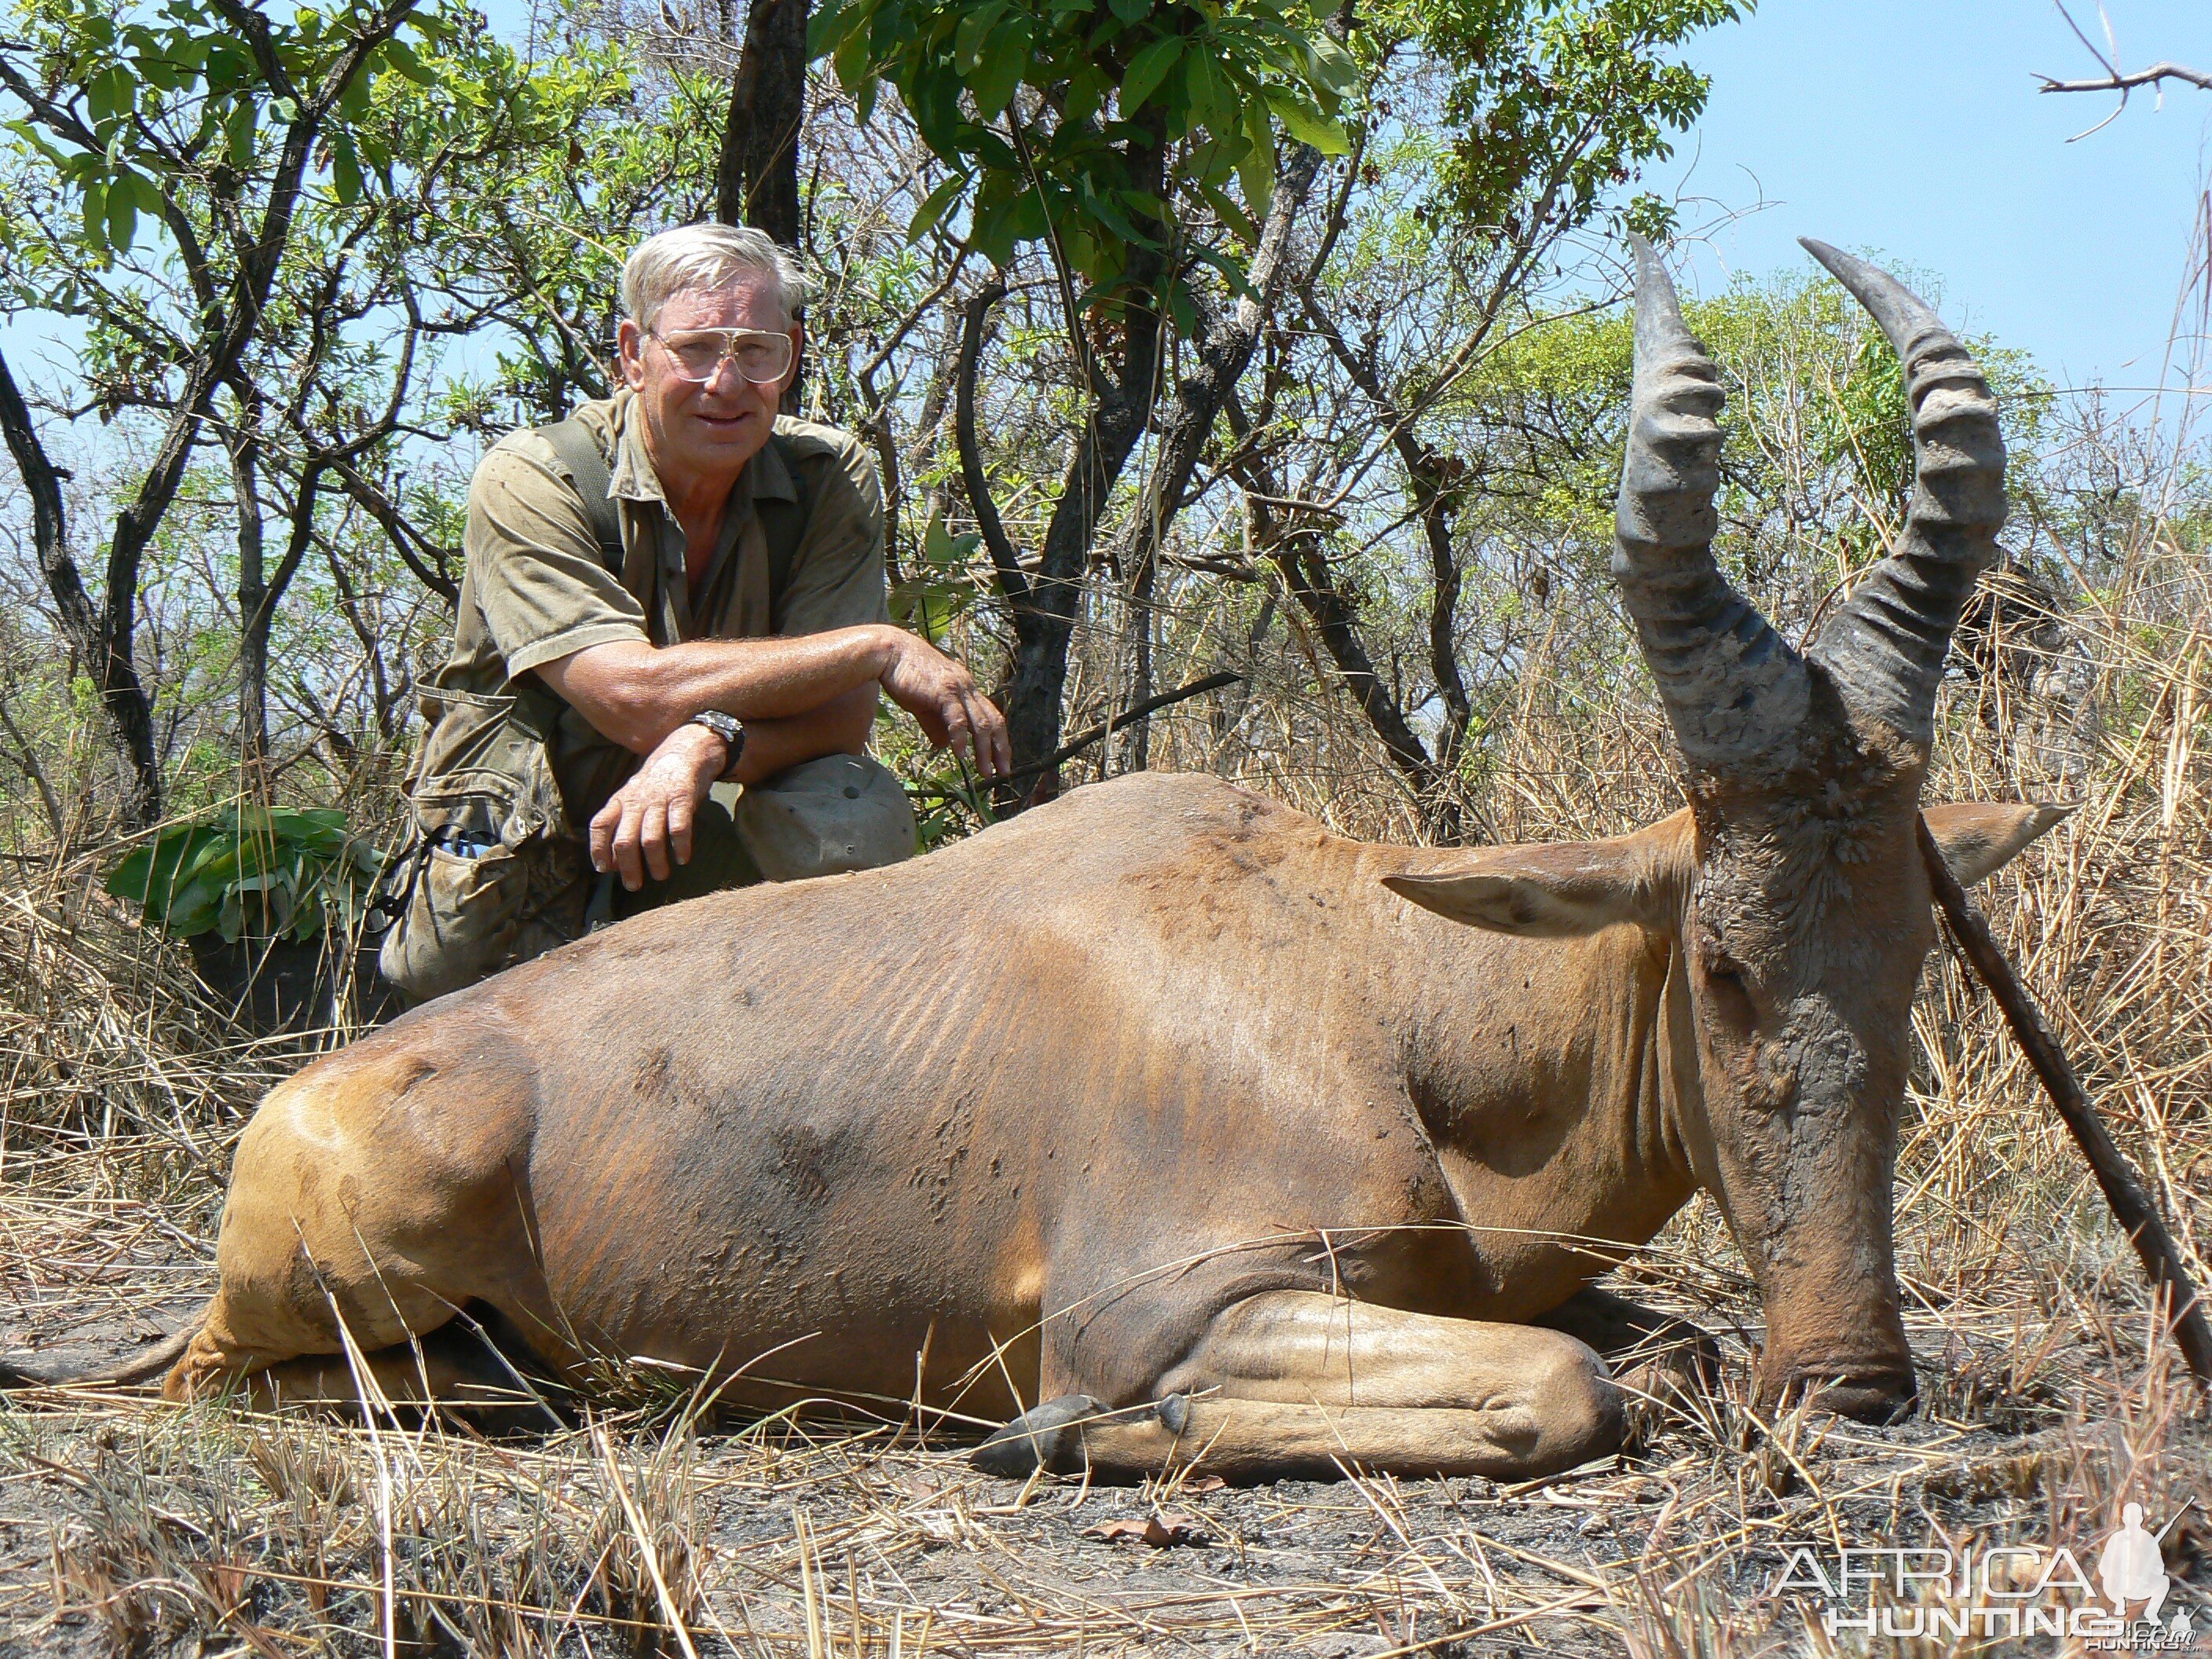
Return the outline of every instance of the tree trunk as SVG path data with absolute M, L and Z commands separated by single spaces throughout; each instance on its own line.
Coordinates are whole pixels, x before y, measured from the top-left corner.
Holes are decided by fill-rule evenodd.
M 797 247 L 802 232 L 798 173 L 799 136 L 805 112 L 808 0 L 751 0 L 718 161 L 716 218 L 725 224 L 750 224 L 786 246 Z
M 1450 775 L 1439 767 L 1376 670 L 1362 639 L 1354 600 L 1340 588 L 1331 568 L 1322 531 L 1291 520 L 1269 504 L 1285 493 L 1262 450 L 1248 450 L 1236 464 L 1236 473 L 1247 491 L 1255 545 L 1279 569 L 1289 591 L 1394 763 L 1418 798 L 1429 833 L 1441 840 L 1457 840 L 1464 830 L 1460 813 L 1447 788 Z M 1224 404 L 1232 432 L 1242 441 L 1253 431 L 1249 421 L 1232 394 Z
M 70 642 L 91 673 L 103 708 L 123 788 L 125 828 L 134 830 L 149 828 L 162 815 L 163 779 L 156 755 L 151 705 L 136 669 L 133 652 L 137 592 L 135 559 L 128 564 L 127 592 L 109 592 L 104 606 L 94 608 L 67 546 L 59 471 L 51 464 L 4 358 L 0 356 L 0 428 L 32 500 L 35 555 Z
M 1133 709 L 1146 702 L 1153 695 L 1153 655 L 1156 618 L 1154 602 L 1158 568 L 1158 558 L 1146 556 L 1133 575 L 1127 611 L 1133 635 L 1133 659 L 1132 678 L 1122 706 Z M 1149 713 L 1135 714 L 1121 735 L 1120 769 L 1124 771 L 1144 770 L 1149 764 Z
M 1005 710 L 1016 769 L 1047 760 L 1059 747 L 1068 653 L 1091 550 L 1115 483 L 1147 423 L 1160 325 L 1156 311 L 1131 317 L 1130 337 L 1117 389 L 1098 398 L 1080 435 L 1048 527 L 1040 562 L 1029 584 L 1028 604 L 1016 611 L 1016 649 Z M 1053 799 L 1058 792 L 1057 768 L 1046 767 L 1022 805 Z
M 259 488 L 259 453 L 257 412 L 243 413 L 230 449 L 236 517 L 239 568 L 236 596 L 240 623 L 238 720 L 242 790 L 249 799 L 265 804 L 269 795 L 266 682 L 270 613 L 264 559 L 264 528 Z

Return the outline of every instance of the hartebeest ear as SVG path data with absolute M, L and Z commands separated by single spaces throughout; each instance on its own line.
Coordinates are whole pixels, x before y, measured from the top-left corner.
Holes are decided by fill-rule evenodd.
M 1578 937 L 1623 921 L 1659 927 L 1671 919 L 1663 859 L 1650 830 L 1638 835 L 1606 841 L 1491 848 L 1468 854 L 1447 866 L 1422 873 L 1385 876 L 1382 880 L 1392 891 L 1449 920 L 1492 931 L 1528 937 Z
M 1954 803 L 1924 807 L 1923 815 L 1954 874 L 1961 884 L 1970 886 L 1997 871 L 2035 840 L 2077 809 L 2075 804 Z

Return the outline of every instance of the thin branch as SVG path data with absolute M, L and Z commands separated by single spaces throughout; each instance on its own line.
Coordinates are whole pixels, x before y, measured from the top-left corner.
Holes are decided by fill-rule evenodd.
M 1004 593 L 1017 613 L 1028 610 L 1032 598 L 1030 586 L 995 508 L 976 434 L 975 390 L 987 313 L 1006 294 L 1005 284 L 994 276 L 964 303 L 956 379 L 955 433 L 963 485 Z
M 1181 702 L 1244 680 L 1244 674 L 1222 671 L 1170 691 L 1152 696 L 1124 708 L 1105 722 L 1075 736 L 1044 759 L 1018 769 L 1006 775 L 1006 781 L 1042 774 L 1066 762 L 1078 753 L 1138 719 Z
M 2085 93 L 2118 91 L 2124 94 L 2133 88 L 2174 79 L 2205 90 L 2212 90 L 2212 71 L 2197 70 L 2169 62 L 2161 62 L 2143 70 L 2129 72 L 2115 71 L 2100 78 L 2068 81 L 2039 74 L 2040 93 Z
M 2212 1395 L 2212 1322 L 2208 1322 L 2204 1300 L 2189 1277 L 2185 1258 L 2152 1197 L 2095 1110 L 2057 1040 L 1946 860 L 1923 816 L 1917 820 L 1917 839 L 1936 902 L 1960 945 L 1995 998 L 2018 1044 L 2091 1168 L 2113 1216 L 2134 1244 L 2168 1328 L 2200 1389 Z

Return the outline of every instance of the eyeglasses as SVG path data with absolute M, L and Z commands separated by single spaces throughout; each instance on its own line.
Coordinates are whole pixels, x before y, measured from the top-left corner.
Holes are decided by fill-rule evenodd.
M 656 330 L 647 331 L 663 344 L 683 379 L 703 383 L 714 378 L 725 359 L 734 360 L 741 377 L 755 385 L 772 385 L 781 380 L 791 366 L 793 343 L 788 333 L 733 329 L 692 330 L 665 336 Z

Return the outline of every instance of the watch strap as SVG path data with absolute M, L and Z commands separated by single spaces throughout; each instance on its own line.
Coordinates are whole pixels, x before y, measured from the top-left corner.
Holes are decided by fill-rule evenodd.
M 746 734 L 744 724 L 734 717 L 718 710 L 706 710 L 691 716 L 688 723 L 705 726 L 724 740 L 727 752 L 720 777 L 726 779 L 737 768 L 745 746 Z

